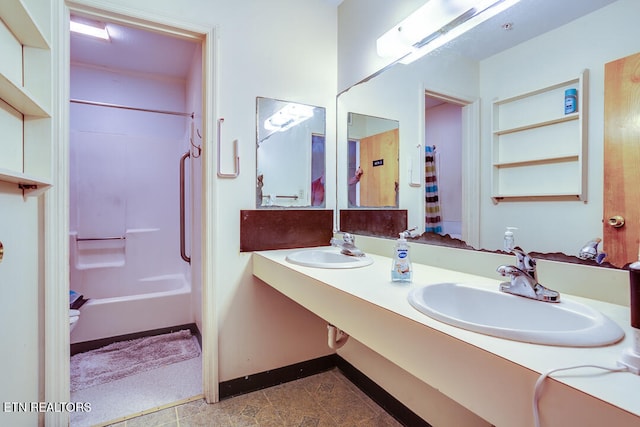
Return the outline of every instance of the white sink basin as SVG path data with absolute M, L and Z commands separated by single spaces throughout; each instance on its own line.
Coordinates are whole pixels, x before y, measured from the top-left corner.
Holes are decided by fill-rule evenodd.
M 338 249 L 308 249 L 298 251 L 287 255 L 286 260 L 291 263 L 304 266 L 320 268 L 335 269 L 357 268 L 369 265 L 373 263 L 373 259 L 367 256 L 358 257 L 341 254 Z
M 418 288 L 411 291 L 408 297 L 409 303 L 420 312 L 439 321 L 464 329 L 484 334 L 517 341 L 557 346 L 586 347 L 604 346 L 618 341 L 624 337 L 624 332 L 618 325 L 606 316 L 586 305 L 564 298 L 558 303 L 542 302 L 493 290 L 452 283 L 439 283 Z

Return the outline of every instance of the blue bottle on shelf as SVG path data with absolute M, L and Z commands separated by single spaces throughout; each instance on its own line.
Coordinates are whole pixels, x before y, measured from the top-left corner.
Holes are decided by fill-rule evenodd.
M 565 109 L 565 114 L 569 114 L 577 112 L 577 90 L 574 88 L 565 90 L 565 103 L 564 101 Z

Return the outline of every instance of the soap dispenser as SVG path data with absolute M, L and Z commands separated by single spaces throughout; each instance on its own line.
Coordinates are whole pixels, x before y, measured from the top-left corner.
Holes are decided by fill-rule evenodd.
M 515 242 L 513 230 L 517 230 L 517 227 L 506 227 L 506 229 L 504 235 L 503 247 L 505 252 L 511 253 L 512 251 L 515 247 Z
M 409 230 L 399 233 L 399 238 L 396 243 L 394 250 L 392 263 L 391 280 L 394 282 L 411 282 L 412 278 L 412 267 L 409 255 L 409 246 L 406 239 L 406 237 L 411 234 Z

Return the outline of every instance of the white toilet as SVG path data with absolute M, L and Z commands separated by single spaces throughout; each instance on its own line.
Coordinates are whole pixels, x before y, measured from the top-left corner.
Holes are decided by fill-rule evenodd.
M 69 327 L 70 333 L 71 333 L 77 324 L 79 319 L 80 311 L 75 309 L 70 309 L 69 312 Z

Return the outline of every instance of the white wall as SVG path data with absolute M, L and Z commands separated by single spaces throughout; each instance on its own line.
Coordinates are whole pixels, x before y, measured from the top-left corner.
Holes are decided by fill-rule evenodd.
M 218 220 L 215 225 L 218 243 L 216 267 L 217 286 L 216 305 L 219 312 L 219 374 L 222 381 L 313 358 L 330 352 L 326 345 L 326 324 L 254 278 L 251 273 L 250 253 L 239 253 L 239 210 L 255 208 L 255 96 L 261 96 L 325 107 L 327 120 L 326 153 L 335 151 L 335 135 L 328 130 L 335 128 L 336 54 L 337 10 L 322 0 L 280 0 L 273 2 L 252 1 L 246 2 L 201 2 L 204 8 L 211 11 L 212 21 L 220 25 L 220 115 L 226 118 L 221 141 L 227 148 L 236 137 L 240 144 L 241 174 L 238 179 L 219 181 L 217 201 Z M 327 155 L 326 202 L 329 209 L 334 208 L 335 168 L 335 157 Z M 227 150 L 222 159 L 226 171 L 230 170 L 231 153 Z
M 485 60 L 480 63 L 480 82 L 482 102 L 482 150 L 481 157 L 482 177 L 480 243 L 483 248 L 497 249 L 501 247 L 504 226 L 517 226 L 516 243 L 529 251 L 577 253 L 582 244 L 595 237 L 602 236 L 603 184 L 604 64 L 640 51 L 637 41 L 640 37 L 640 28 L 635 21 L 640 11 L 640 3 L 634 0 L 621 0 L 566 25 Z M 589 69 L 588 162 L 587 202 L 575 201 L 534 203 L 528 202 L 508 202 L 495 205 L 491 202 L 491 100 L 519 94 L 553 83 L 576 77 L 584 69 Z

